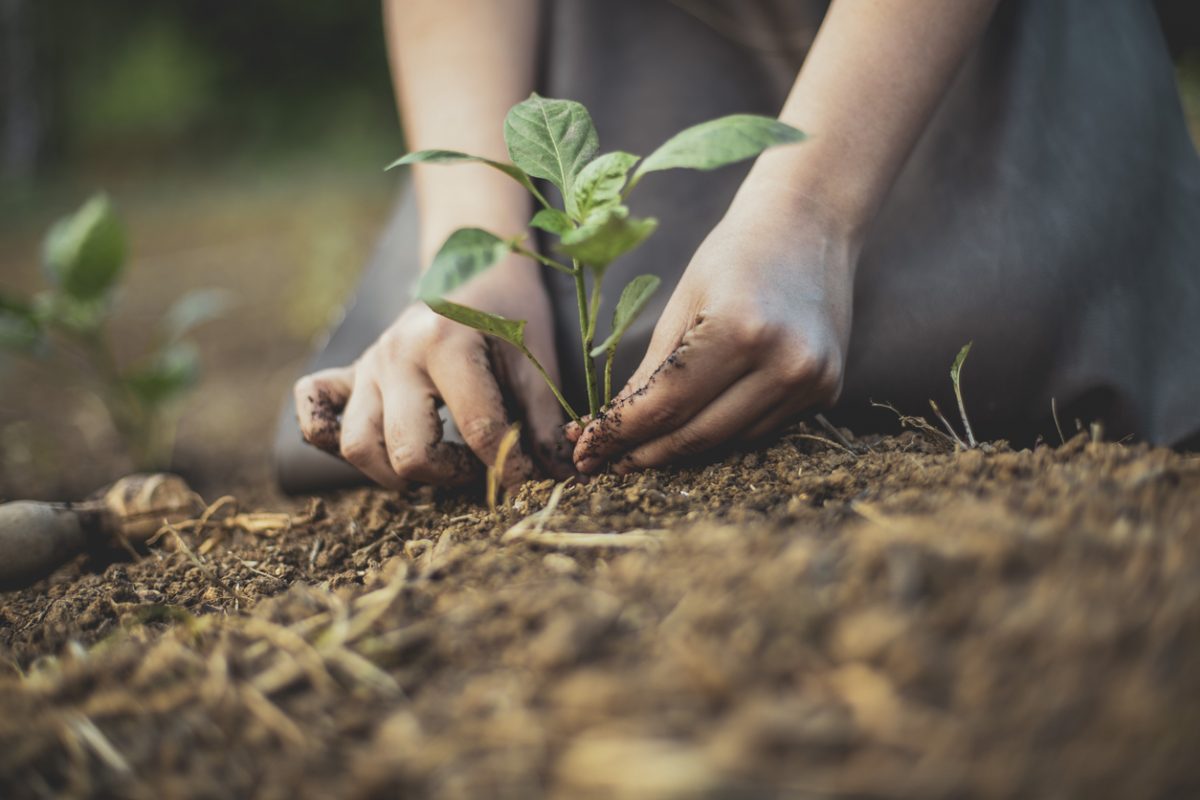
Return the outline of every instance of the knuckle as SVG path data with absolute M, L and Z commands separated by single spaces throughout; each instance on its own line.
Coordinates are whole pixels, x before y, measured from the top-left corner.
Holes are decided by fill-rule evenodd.
M 822 399 L 834 397 L 839 393 L 842 381 L 842 370 L 839 359 L 805 350 L 797 352 L 782 361 L 781 367 L 783 383 L 791 388 L 807 388 Z
M 656 429 L 670 428 L 680 423 L 681 419 L 681 410 L 675 403 L 659 404 L 647 412 L 650 425 Z
M 310 396 L 315 394 L 316 383 L 314 379 L 311 375 L 307 375 L 297 380 L 293 385 L 293 395 L 299 408 L 307 401 L 311 403 Z
M 408 350 L 409 338 L 394 329 L 389 329 L 379 337 L 375 351 L 377 356 L 390 360 L 394 360 L 403 356 Z
M 778 325 L 754 316 L 746 315 L 737 319 L 732 324 L 729 335 L 734 344 L 744 349 L 757 349 L 768 345 L 776 340 L 779 329 Z
M 417 447 L 407 443 L 400 443 L 389 446 L 388 453 L 389 463 L 398 477 L 407 480 L 414 480 L 422 473 L 425 461 L 422 454 Z
M 708 449 L 711 445 L 707 438 L 698 432 L 685 427 L 670 435 L 668 440 L 671 452 L 681 455 L 696 455 Z
M 460 426 L 460 432 L 470 448 L 477 453 L 489 453 L 495 450 L 498 446 L 507 429 L 506 425 L 502 422 L 493 418 L 477 417 L 465 421 Z
M 340 446 L 340 453 L 345 460 L 356 466 L 361 466 L 369 461 L 372 451 L 372 445 L 369 439 L 358 437 L 343 437 Z

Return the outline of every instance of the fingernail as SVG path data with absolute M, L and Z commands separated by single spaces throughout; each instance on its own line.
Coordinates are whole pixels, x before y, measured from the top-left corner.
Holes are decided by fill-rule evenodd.
M 584 473 L 590 473 L 596 470 L 601 464 L 601 459 L 594 457 L 586 457 L 575 462 L 576 469 Z

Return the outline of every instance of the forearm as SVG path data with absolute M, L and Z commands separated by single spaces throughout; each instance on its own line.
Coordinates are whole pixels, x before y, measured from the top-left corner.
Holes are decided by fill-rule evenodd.
M 810 133 L 812 138 L 798 146 L 770 151 L 759 158 L 742 191 L 772 197 L 781 206 L 792 206 L 824 217 L 857 238 L 874 215 L 963 60 L 984 29 L 998 0 L 834 0 L 804 65 L 780 113 L 780 119 Z
M 501 122 L 510 107 L 524 98 L 533 90 L 537 35 L 538 0 L 385 0 L 385 23 L 393 77 L 408 150 L 432 148 L 458 150 L 507 162 Z M 421 252 L 426 265 L 447 235 L 460 226 L 483 227 L 502 235 L 520 233 L 528 221 L 531 201 L 523 189 L 508 177 L 483 165 L 464 164 L 452 166 L 416 165 L 413 174 L 421 223 Z

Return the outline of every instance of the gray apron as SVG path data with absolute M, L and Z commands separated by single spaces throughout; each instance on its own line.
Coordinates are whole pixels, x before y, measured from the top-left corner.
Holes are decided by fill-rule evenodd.
M 1028 441 L 1039 434 L 1055 439 L 1051 399 L 1069 436 L 1078 420 L 1103 422 L 1106 435 L 1176 445 L 1200 434 L 1200 161 L 1186 129 L 1165 44 L 1151 4 L 1143 0 L 1005 0 L 936 111 L 869 231 L 856 276 L 852 332 L 843 393 L 831 417 L 860 431 L 894 428 L 895 417 L 870 405 L 886 400 L 906 413 L 923 413 L 932 397 L 946 410 L 955 407 L 947 370 L 960 346 L 975 342 L 962 376 L 967 409 L 978 435 Z M 545 5 L 541 93 L 583 101 L 593 113 L 603 151 L 620 149 L 644 155 L 685 126 L 731 112 L 778 113 L 828 4 L 794 0 L 553 0 Z M 742 165 L 711 173 L 665 172 L 647 177 L 631 200 L 635 214 L 658 217 L 661 226 L 642 248 L 611 266 L 607 280 L 614 287 L 649 271 L 662 276 L 665 286 L 624 342 L 615 380 L 630 376 L 645 351 L 654 321 L 694 250 L 722 215 L 749 167 Z M 416 275 L 414 205 L 406 187 L 390 228 L 365 275 L 355 305 L 309 369 L 348 364 L 395 318 Z M 281 485 L 292 492 L 341 484 L 357 473 L 314 449 L 302 447 L 290 407 L 281 418 L 276 453 Z M 584 406 L 573 283 L 550 271 L 546 278 L 556 309 L 560 362 L 569 395 Z

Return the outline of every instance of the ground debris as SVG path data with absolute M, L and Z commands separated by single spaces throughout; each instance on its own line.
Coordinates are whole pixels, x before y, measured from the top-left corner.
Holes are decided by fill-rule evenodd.
M 491 512 L 476 498 L 444 492 L 350 492 L 265 537 L 239 525 L 219 526 L 223 539 L 202 553 L 200 547 L 233 510 L 212 514 L 208 525 L 178 527 L 138 562 L 78 563 L 32 589 L 0 597 L 0 786 L 4 797 L 79 796 L 770 797 L 1193 796 L 1200 787 L 1200 713 L 1200 461 L 1166 451 L 1074 438 L 1063 448 L 1014 451 L 1001 444 L 957 454 L 921 433 L 872 438 L 799 430 L 773 447 L 696 467 L 574 484 L 529 483 Z

